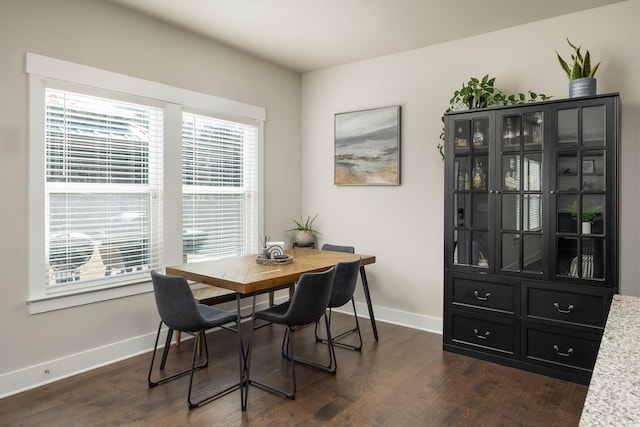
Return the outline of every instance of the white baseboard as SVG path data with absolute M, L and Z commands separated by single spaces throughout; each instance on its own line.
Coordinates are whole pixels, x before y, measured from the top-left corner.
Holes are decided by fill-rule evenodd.
M 377 322 L 389 323 L 411 328 L 435 333 L 442 334 L 443 330 L 443 319 L 435 317 L 429 316 L 382 307 L 374 306 L 374 315 Z M 356 309 L 359 317 L 363 317 L 369 319 L 369 314 L 367 304 L 356 302 Z M 344 306 L 345 310 L 335 310 L 341 312 L 352 313 L 351 306 L 348 304 Z M 360 326 L 366 330 L 367 326 L 371 327 L 370 324 L 361 322 Z M 379 339 L 384 338 L 380 335 Z
M 134 356 L 152 349 L 156 332 L 110 344 L 35 365 L 0 375 L 0 399 L 15 394 L 78 374 Z
M 0 399 L 15 394 L 113 363 L 147 352 L 152 350 L 156 334 L 154 330 L 154 332 L 52 360 L 0 375 Z M 374 312 L 377 322 L 390 323 L 412 328 L 442 334 L 442 319 L 381 307 L 374 307 Z M 359 316 L 368 319 L 368 310 L 365 303 L 355 303 Z M 364 333 L 372 327 L 367 322 L 360 322 Z M 266 308 L 267 302 L 258 302 L 256 309 Z M 226 309 L 231 310 L 235 309 L 235 303 L 227 303 Z M 250 312 L 250 306 L 242 307 L 243 314 Z M 287 297 L 283 296 L 276 299 L 277 302 L 284 301 Z M 384 335 L 380 334 L 379 339 L 384 340 Z

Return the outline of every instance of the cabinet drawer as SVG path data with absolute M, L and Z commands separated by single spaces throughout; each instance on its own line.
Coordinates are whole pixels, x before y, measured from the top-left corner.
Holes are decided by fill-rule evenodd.
M 510 314 L 514 314 L 517 306 L 515 303 L 515 292 L 514 288 L 511 284 L 492 281 L 477 280 L 460 277 L 453 277 L 451 285 L 452 287 L 452 304 L 455 306 L 464 307 L 464 306 L 506 313 Z
M 549 366 L 556 368 L 588 374 L 593 370 L 598 352 L 601 336 L 597 334 L 590 334 L 584 333 L 575 335 L 559 330 L 550 330 L 534 327 L 525 327 L 525 356 L 528 362 Z
M 476 348 L 484 351 L 489 350 L 503 356 L 512 357 L 516 355 L 516 342 L 518 342 L 518 328 L 513 320 L 500 318 L 490 319 L 479 316 L 475 316 L 464 313 L 455 312 L 451 314 L 451 334 L 452 342 L 456 344 L 460 344 Z
M 530 318 L 536 318 L 603 329 L 606 321 L 608 302 L 607 297 L 604 293 L 600 294 L 594 293 L 584 293 L 587 291 L 555 290 L 532 287 L 526 287 L 526 316 Z

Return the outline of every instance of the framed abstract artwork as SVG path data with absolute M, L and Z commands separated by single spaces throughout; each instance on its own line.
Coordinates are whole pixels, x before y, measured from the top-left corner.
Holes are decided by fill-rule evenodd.
M 400 185 L 400 106 L 391 106 L 379 108 L 335 114 L 335 158 L 334 181 L 335 185 Z

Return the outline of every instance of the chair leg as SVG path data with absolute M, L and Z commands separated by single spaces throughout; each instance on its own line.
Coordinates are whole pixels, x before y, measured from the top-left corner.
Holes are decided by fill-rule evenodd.
M 361 351 L 362 347 L 362 339 L 354 298 L 351 299 L 354 314 L 355 322 L 355 327 L 347 330 L 336 335 L 333 339 L 334 342 L 333 345 L 338 347 L 345 348 L 357 351 Z M 353 345 L 344 343 L 338 341 L 342 338 L 355 332 L 359 333 L 358 334 L 358 345 Z M 316 341 L 320 342 L 327 343 L 327 338 L 321 338 L 318 334 L 318 322 L 316 322 L 315 337 Z M 329 307 L 329 323 L 330 323 L 332 311 Z
M 205 330 L 201 330 L 196 335 L 194 339 L 194 343 L 192 361 L 192 366 L 190 370 L 190 376 L 187 402 L 188 400 L 188 408 L 191 409 L 198 407 L 205 403 L 227 394 L 242 387 L 242 382 L 231 385 L 222 390 L 201 399 L 195 402 L 192 401 L 192 390 L 194 373 L 201 365 L 196 366 L 195 364 L 198 351 L 201 342 L 204 348 L 205 354 L 205 363 L 208 364 L 209 356 Z
M 337 368 L 337 363 L 335 355 L 334 342 L 331 336 L 329 317 L 326 313 L 324 316 L 327 333 L 327 340 L 329 356 L 329 361 L 327 365 L 324 365 L 318 362 L 298 357 L 294 357 L 291 353 L 286 352 L 284 341 L 282 348 L 283 356 L 289 360 L 304 364 L 328 372 L 332 374 L 336 374 Z M 285 336 L 284 340 L 291 340 L 291 334 Z
M 158 383 L 152 381 L 151 379 L 154 362 L 158 343 L 163 322 L 161 321 L 159 325 L 157 334 L 152 355 L 152 358 L 148 374 L 148 384 L 149 388 L 150 388 L 158 384 Z
M 263 383 L 258 382 L 254 380 L 250 380 L 250 384 L 254 385 L 259 388 L 263 389 L 267 391 L 281 395 L 291 400 L 295 400 L 295 396 L 297 389 L 295 366 L 295 363 L 291 363 L 292 386 L 293 388 L 291 392 L 290 392 L 272 387 Z M 292 328 L 287 325 L 283 339 L 283 345 L 284 347 L 286 341 L 287 348 L 286 351 L 283 347 L 282 352 L 289 354 L 293 356 L 294 353 L 292 340 L 287 338 L 292 332 Z M 252 328 L 252 334 L 254 329 Z
M 160 370 L 164 370 L 166 365 L 166 362 L 168 354 L 170 347 L 173 331 L 172 329 L 169 329 L 167 335 L 164 348 L 160 366 Z
M 149 388 L 162 384 L 183 376 L 191 372 L 192 369 L 200 369 L 206 367 L 208 364 L 208 358 L 201 364 L 188 369 L 177 372 L 171 375 L 157 380 L 151 379 L 157 350 L 157 346 L 159 339 L 163 322 L 161 321 L 159 325 L 155 343 L 148 375 L 148 384 Z M 166 363 L 166 356 L 170 347 L 169 344 L 165 344 L 165 348 L 163 354 L 164 361 L 162 363 Z M 171 336 L 173 330 L 169 329 L 166 342 L 170 344 Z M 161 363 L 162 371 L 164 367 Z

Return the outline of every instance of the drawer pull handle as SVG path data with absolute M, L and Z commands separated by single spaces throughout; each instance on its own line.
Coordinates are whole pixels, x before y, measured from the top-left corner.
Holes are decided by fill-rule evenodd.
M 475 297 L 479 300 L 484 301 L 488 300 L 491 295 L 490 292 L 486 292 L 485 295 L 486 296 L 480 296 L 478 291 L 476 289 L 474 292 Z
M 566 353 L 561 352 L 558 345 L 554 345 L 554 349 L 559 356 L 568 357 L 573 353 L 574 349 L 569 347 Z
M 485 339 L 490 335 L 490 331 L 486 331 L 483 336 L 482 333 L 481 335 L 477 328 L 473 328 L 475 329 L 473 330 L 476 337 L 480 339 Z
M 556 302 L 553 303 L 553 304 L 556 309 L 559 313 L 567 314 L 571 313 L 574 308 L 574 306 L 570 304 L 567 308 L 566 310 L 560 308 L 559 304 Z

